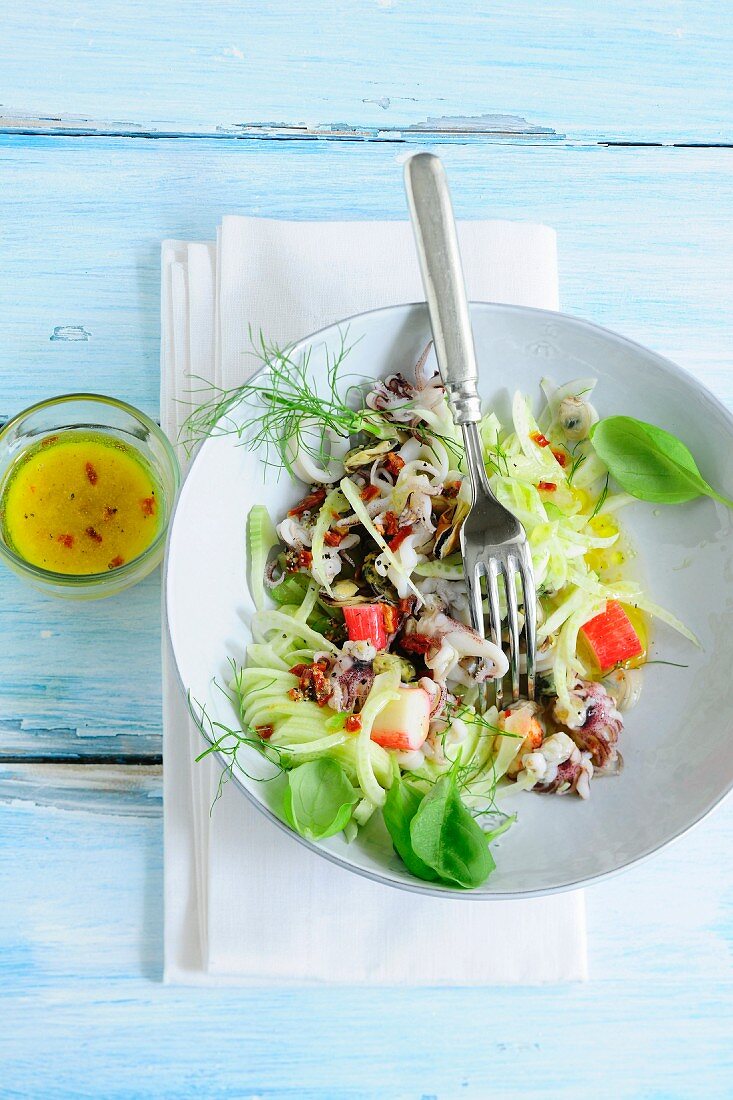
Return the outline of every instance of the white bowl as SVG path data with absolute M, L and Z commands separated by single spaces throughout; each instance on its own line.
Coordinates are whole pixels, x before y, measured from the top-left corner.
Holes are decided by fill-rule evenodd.
M 702 641 L 699 650 L 661 624 L 654 628 L 651 659 L 682 663 L 685 669 L 656 664 L 647 668 L 641 703 L 629 713 L 620 745 L 626 765 L 620 777 L 595 779 L 590 800 L 534 794 L 517 796 L 518 822 L 494 847 L 497 869 L 481 889 L 451 896 L 501 898 L 541 894 L 578 886 L 609 875 L 653 853 L 700 821 L 733 787 L 733 695 L 726 690 L 733 661 L 733 548 L 731 512 L 707 498 L 679 506 L 632 505 L 621 514 L 638 554 L 650 596 L 682 618 Z M 182 490 L 169 538 L 166 586 L 168 624 L 180 681 L 214 718 L 235 726 L 236 713 L 215 685 L 228 681 L 229 658 L 242 659 L 248 639 L 247 623 L 253 609 L 245 584 L 245 517 L 252 504 L 263 501 L 277 519 L 302 496 L 302 487 L 277 474 L 231 436 L 218 436 L 202 444 Z M 710 393 L 680 368 L 643 348 L 589 323 L 555 313 L 503 305 L 473 304 L 472 317 L 484 396 L 506 421 L 511 393 L 518 388 L 540 401 L 539 381 L 544 374 L 559 382 L 593 375 L 600 380 L 593 399 L 602 415 L 629 414 L 672 430 L 690 446 L 705 477 L 723 493 L 733 494 L 733 418 Z M 398 370 L 409 372 L 430 335 L 425 305 L 390 307 L 354 317 L 304 340 L 299 349 L 310 347 L 312 370 L 322 384 L 326 349 L 334 352 L 347 325 L 350 350 L 346 371 L 376 377 Z M 348 869 L 390 885 L 436 895 L 447 890 L 412 878 L 397 858 L 378 814 L 350 846 L 341 835 L 315 845 L 293 834 L 280 818 L 281 782 L 259 783 L 235 768 L 234 779 L 245 795 L 294 839 Z M 251 777 L 271 774 L 253 749 L 245 762 Z

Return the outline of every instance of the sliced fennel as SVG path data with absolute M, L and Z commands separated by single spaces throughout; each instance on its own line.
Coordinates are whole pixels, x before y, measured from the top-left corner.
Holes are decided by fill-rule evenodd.
M 356 485 L 349 478 L 344 478 L 340 484 L 341 490 L 351 505 L 355 514 L 380 548 L 386 558 L 395 570 L 404 580 L 407 586 L 417 598 L 420 605 L 423 601 L 422 596 L 403 567 L 390 549 L 380 532 L 376 528 L 361 499 Z
M 331 595 L 332 590 L 324 568 L 324 537 L 336 517 L 347 510 L 347 501 L 340 489 L 334 489 L 327 495 L 319 513 L 312 537 L 312 564 L 311 568 L 314 579 Z
M 376 676 L 369 694 L 360 714 L 361 728 L 357 735 L 357 773 L 360 785 L 366 797 L 376 806 L 382 806 L 387 795 L 375 776 L 372 760 L 371 747 L 374 743 L 371 739 L 371 733 L 374 721 L 382 709 L 389 703 L 399 698 L 398 690 L 400 683 L 399 670 L 393 669 Z
M 250 510 L 247 519 L 247 537 L 249 580 L 249 587 L 256 610 L 261 611 L 265 605 L 265 596 L 264 577 L 269 555 L 272 549 L 279 544 L 278 536 L 267 509 L 264 505 L 254 505 Z

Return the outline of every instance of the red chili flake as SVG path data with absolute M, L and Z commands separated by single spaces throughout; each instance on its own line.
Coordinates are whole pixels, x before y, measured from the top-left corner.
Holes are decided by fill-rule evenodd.
M 553 483 L 544 481 L 540 481 L 537 487 L 540 491 L 551 492 L 556 491 L 557 486 Z
M 442 493 L 443 496 L 450 499 L 457 497 L 461 487 L 461 482 L 452 482 L 444 485 Z
M 327 678 L 323 672 L 314 668 L 312 682 L 315 696 L 315 700 L 320 707 L 325 706 L 333 694 L 333 690 L 329 683 Z
M 117 514 L 118 509 L 115 507 L 106 506 L 104 510 L 106 520 Z
M 290 671 L 299 677 L 299 683 L 297 687 L 290 689 L 289 694 L 293 700 L 298 701 L 305 699 L 310 699 L 317 702 L 319 706 L 324 706 L 331 697 L 333 691 L 326 675 L 329 664 L 327 660 L 321 659 L 313 664 L 303 664 L 294 666 Z
M 70 534 L 61 534 L 57 536 L 57 541 L 63 545 L 67 548 L 71 548 L 74 543 L 74 536 Z
M 54 436 L 47 437 L 42 440 L 41 445 L 42 447 L 46 447 L 52 445 L 58 441 L 58 435 L 52 435 Z
M 98 543 L 100 543 L 103 541 L 103 537 L 97 532 L 93 526 L 88 526 L 85 530 L 85 532 L 89 538 Z
M 511 713 L 511 710 L 507 709 L 503 711 L 503 716 L 506 718 L 510 717 Z
M 326 496 L 326 489 L 320 488 L 309 494 L 287 513 L 290 517 L 296 517 L 301 516 L 306 512 L 310 511 L 322 504 Z
M 362 722 L 360 716 L 356 715 L 351 715 L 345 720 L 344 726 L 345 730 L 350 733 L 356 733 L 360 731 L 362 727 Z
M 96 485 L 98 478 L 98 474 L 95 468 L 90 461 L 85 464 L 85 469 L 86 475 L 89 481 L 92 485 Z
M 543 448 L 550 446 L 550 442 L 543 434 L 538 431 L 530 433 L 530 437 L 538 446 Z
M 398 530 L 395 536 L 387 544 L 391 551 L 396 551 L 409 535 L 411 535 L 413 531 L 413 525 L 406 525 Z
M 421 655 L 426 654 L 433 645 L 433 640 L 430 636 L 418 633 L 404 634 L 399 643 L 403 650 Z
M 395 452 L 389 451 L 384 460 L 384 464 L 386 471 L 396 478 L 401 470 L 405 465 L 405 461 Z
M 382 610 L 385 630 L 388 635 L 394 633 L 398 630 L 400 616 L 397 608 L 390 604 L 382 604 Z
M 119 567 L 123 565 L 125 561 L 124 557 L 119 555 L 114 558 L 108 563 L 108 569 L 114 569 Z
M 152 495 L 151 497 L 143 498 L 140 503 L 141 509 L 144 516 L 148 517 L 154 515 L 156 506 L 155 498 Z
M 256 727 L 256 731 L 259 737 L 263 740 L 269 740 L 272 736 L 274 732 L 273 726 L 269 725 L 264 725 Z
M 298 558 L 298 567 L 302 569 L 310 569 L 312 565 L 312 552 L 303 548 L 299 553 Z
M 378 496 L 380 492 L 379 487 L 368 483 L 360 492 L 360 498 L 364 501 L 368 502 Z
M 564 468 L 567 465 L 568 457 L 567 453 L 561 450 L 553 449 L 552 453 L 559 465 Z
M 396 513 L 392 511 L 387 511 L 382 518 L 382 527 L 384 535 L 388 538 L 392 538 L 399 532 L 399 522 Z
M 415 601 L 415 596 L 410 596 L 399 600 L 399 610 L 404 615 L 410 614 L 413 608 Z
M 330 528 L 324 535 L 324 544 L 330 547 L 336 547 L 342 542 L 347 533 L 345 530 L 337 528 Z

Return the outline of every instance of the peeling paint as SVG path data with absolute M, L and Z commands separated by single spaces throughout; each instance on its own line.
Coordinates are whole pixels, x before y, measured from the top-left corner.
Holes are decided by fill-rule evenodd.
M 154 139 L 320 140 L 405 142 L 420 134 L 439 142 L 473 142 L 490 141 L 514 136 L 559 140 L 565 137 L 551 128 L 530 123 L 521 116 L 490 112 L 474 116 L 444 116 L 406 125 L 376 126 L 339 122 L 327 124 L 276 121 L 220 124 L 211 127 L 183 128 L 167 121 L 153 120 L 145 124 L 76 118 L 67 115 L 35 117 L 7 109 L 0 117 L 0 134 L 41 135 L 76 137 L 108 137 Z M 401 99 L 416 101 L 414 97 L 396 97 L 384 95 L 363 98 L 364 105 L 373 104 L 386 111 Z
M 70 325 L 68 326 L 55 326 L 50 341 L 67 341 L 69 342 L 88 341 L 92 335 L 83 326 L 77 325 Z
M 162 769 L 160 765 L 143 767 L 132 765 L 121 766 L 34 764 L 14 763 L 0 764 L 0 805 L 10 805 L 18 808 L 51 807 L 55 809 L 115 816 L 159 817 L 162 809 Z
M 423 123 L 414 124 L 406 128 L 406 132 L 427 131 L 441 133 L 498 133 L 539 134 L 555 135 L 556 131 L 552 128 L 539 126 L 529 122 L 521 116 L 498 113 L 486 113 L 476 116 L 445 116 L 434 118 L 429 118 Z

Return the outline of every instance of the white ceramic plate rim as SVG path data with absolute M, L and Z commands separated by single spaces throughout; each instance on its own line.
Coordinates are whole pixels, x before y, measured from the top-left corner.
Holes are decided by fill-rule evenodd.
M 733 790 L 733 781 L 687 825 L 668 837 L 614 868 L 597 874 L 543 888 L 495 893 L 436 889 L 419 881 L 396 881 L 354 864 L 294 831 L 241 782 L 236 772 L 232 770 L 231 777 L 237 787 L 260 812 L 290 838 L 341 868 L 392 888 L 435 897 L 476 901 L 501 901 L 546 896 L 598 884 L 642 863 L 690 832 L 726 799 Z M 644 346 L 590 321 L 560 312 L 502 303 L 471 301 L 471 307 L 487 307 L 522 315 L 528 314 L 551 321 L 560 320 L 596 333 L 651 358 L 669 375 L 703 394 L 716 408 L 728 425 L 733 437 L 733 415 L 719 399 L 690 373 L 678 365 Z M 168 612 L 171 538 L 178 510 L 186 491 L 187 474 L 176 501 L 169 525 L 164 562 L 163 609 L 164 627 L 173 658 L 173 665 L 180 690 L 186 697 L 187 693 L 172 640 Z M 325 326 L 294 344 L 291 353 L 296 355 L 329 333 L 365 318 L 426 307 L 424 302 L 413 302 L 378 308 L 355 314 Z M 265 364 L 247 380 L 255 381 L 263 377 L 269 368 Z M 189 468 L 190 472 L 206 439 L 196 449 Z M 225 769 L 228 763 L 221 753 L 215 753 L 216 757 Z

